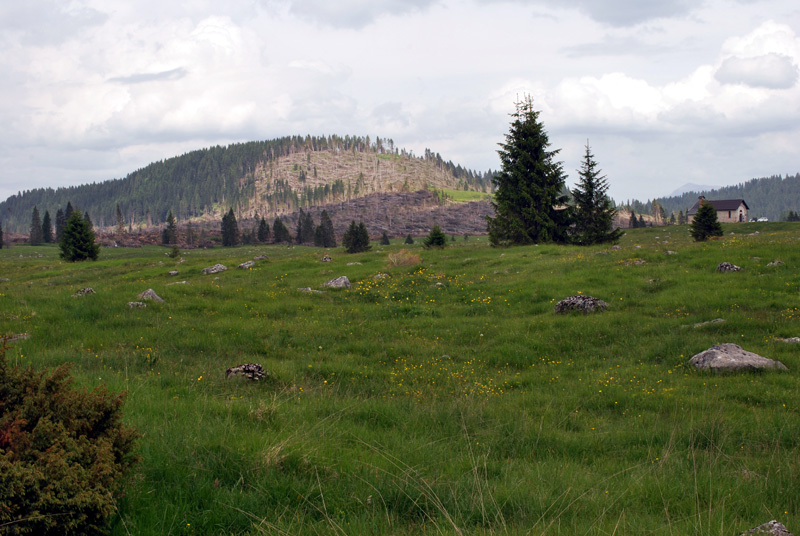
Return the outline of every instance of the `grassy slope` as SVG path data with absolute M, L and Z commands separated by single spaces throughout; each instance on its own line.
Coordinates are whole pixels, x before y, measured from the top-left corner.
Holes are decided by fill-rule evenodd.
M 632 230 L 622 241 L 622 250 L 599 255 L 605 249 L 546 246 L 493 250 L 479 237 L 441 251 L 412 250 L 425 258 L 421 267 L 387 267 L 387 255 L 404 247 L 400 243 L 355 256 L 332 250 L 333 263 L 320 263 L 321 249 L 270 247 L 186 251 L 180 264 L 164 255 L 166 249 L 104 250 L 98 263 L 61 264 L 53 247 L 21 247 L 0 251 L 0 298 L 0 332 L 30 332 L 6 356 L 13 363 L 43 367 L 71 361 L 78 383 L 128 391 L 126 418 L 141 430 L 140 463 L 118 504 L 113 534 L 668 534 L 734 534 L 776 517 L 796 531 L 800 521 L 800 417 L 799 348 L 777 340 L 799 335 L 800 227 L 790 224 L 746 224 L 727 227 L 724 240 L 695 245 L 684 228 Z M 790 372 L 716 376 L 687 369 L 686 358 L 721 342 L 737 342 L 748 350 L 784 361 Z M 579 292 L 609 301 L 610 311 L 596 316 L 554 316 L 554 302 Z M 273 375 L 261 384 L 224 379 L 227 366 L 260 361 Z M 345 274 L 355 283 L 351 290 L 308 295 L 296 290 Z M 132 311 L 125 304 L 150 287 L 167 301 Z M 270 257 L 250 270 L 235 269 L 237 264 L 265 252 Z M 220 261 L 230 269 L 217 276 L 202 276 L 199 270 Z M 723 260 L 742 266 L 743 272 L 720 274 L 713 270 Z M 696 329 L 686 326 L 720 317 L 727 322 Z M 73 291 L 91 285 L 97 294 L 73 299 Z M 376 282 L 371 277 L 381 271 L 392 276 Z M 784 266 L 765 266 L 778 257 Z

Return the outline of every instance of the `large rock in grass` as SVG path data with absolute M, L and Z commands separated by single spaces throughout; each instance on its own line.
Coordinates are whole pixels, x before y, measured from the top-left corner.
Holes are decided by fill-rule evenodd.
M 330 280 L 323 284 L 324 287 L 335 288 L 344 288 L 351 289 L 351 284 L 347 276 L 341 276 Z
M 255 262 L 251 260 L 245 262 L 238 265 L 238 268 L 243 269 L 249 269 L 254 267 L 255 266 Z
M 137 296 L 141 300 L 151 300 L 157 302 L 162 303 L 165 301 L 160 297 L 156 293 L 153 289 L 148 289 Z
M 209 274 L 214 274 L 222 272 L 228 269 L 227 268 L 227 267 L 221 264 L 215 264 L 215 265 L 205 268 L 202 270 L 202 274 L 208 275 Z
M 759 369 L 768 369 L 787 370 L 786 366 L 780 362 L 744 350 L 732 342 L 713 346 L 709 349 L 693 356 L 689 361 L 695 368 L 707 370 L 722 371 L 735 371 Z
M 247 378 L 254 381 L 258 381 L 269 375 L 269 372 L 265 371 L 260 364 L 254 363 L 246 363 L 226 370 L 226 377 L 229 378 L 233 376 L 239 376 Z
M 602 312 L 607 309 L 608 304 L 602 300 L 590 296 L 580 295 L 568 297 L 558 302 L 553 311 L 558 314 L 562 314 L 572 312 L 580 312 L 585 313 Z
M 723 262 L 718 265 L 716 270 L 720 272 L 731 272 L 740 271 L 742 267 L 740 267 L 728 262 Z
M 788 536 L 793 536 L 793 534 L 781 523 L 775 520 L 772 520 L 753 529 L 751 529 L 740 534 L 740 536 L 757 535 Z

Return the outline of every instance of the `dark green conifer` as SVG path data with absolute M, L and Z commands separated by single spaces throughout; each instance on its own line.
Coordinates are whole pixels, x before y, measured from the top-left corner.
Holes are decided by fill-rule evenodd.
M 46 209 L 42 222 L 42 238 L 45 243 L 53 243 L 54 239 L 53 233 L 52 222 L 49 212 Z
M 42 229 L 42 223 L 38 209 L 35 205 L 32 211 L 32 213 L 30 229 L 29 234 L 29 243 L 32 245 L 38 245 L 43 242 Z
M 221 226 L 222 236 L 222 245 L 227 247 L 238 245 L 240 241 L 240 236 L 237 222 L 232 207 L 227 214 L 223 217 Z
M 582 245 L 588 245 L 617 242 L 623 233 L 620 229 L 613 229 L 614 216 L 616 212 L 610 199 L 607 195 L 608 185 L 605 177 L 601 175 L 587 141 L 584 158 L 579 173 L 579 183 L 573 190 L 572 194 L 574 202 L 574 213 L 573 217 L 574 225 L 571 230 L 572 238 L 575 243 Z
M 447 244 L 447 238 L 445 234 L 441 229 L 439 225 L 434 225 L 429 234 L 423 240 L 423 247 L 428 248 L 444 248 Z
M 492 179 L 495 191 L 492 203 L 496 216 L 487 218 L 490 243 L 494 246 L 502 246 L 548 242 L 565 242 L 567 238 L 568 216 L 562 208 L 566 201 L 563 191 L 565 179 L 561 163 L 555 160 L 560 150 L 549 150 L 550 142 L 543 125 L 538 119 L 539 112 L 534 110 L 532 98 L 526 95 L 521 102 L 517 102 L 509 133 L 499 151 L 502 168 Z
M 67 221 L 59 245 L 61 258 L 69 262 L 82 261 L 87 259 L 96 260 L 99 255 L 99 247 L 95 242 L 95 237 L 89 220 L 81 215 L 79 211 L 73 211 L 70 217 Z
M 371 247 L 368 242 L 370 241 L 368 232 L 364 223 L 362 221 L 357 225 L 353 220 L 342 238 L 342 244 L 347 253 L 355 253 L 369 251 Z
M 695 241 L 704 241 L 713 236 L 723 236 L 722 228 L 718 220 L 717 211 L 710 202 L 705 202 L 701 199 L 699 207 L 690 225 L 690 233 Z

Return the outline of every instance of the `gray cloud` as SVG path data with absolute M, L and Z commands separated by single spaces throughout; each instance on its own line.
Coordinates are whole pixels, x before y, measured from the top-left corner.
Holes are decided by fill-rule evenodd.
M 142 73 L 121 77 L 114 77 L 109 79 L 109 81 L 125 84 L 134 84 L 157 81 L 174 80 L 179 80 L 188 74 L 187 70 L 183 68 L 177 68 L 171 70 L 154 73 Z
M 789 57 L 772 53 L 765 55 L 745 58 L 739 57 L 726 58 L 714 76 L 718 81 L 724 84 L 741 84 L 756 88 L 781 89 L 788 89 L 794 86 L 798 78 L 798 68 Z
M 687 0 L 662 0 L 655 2 L 639 0 L 605 0 L 601 2 L 594 0 L 563 0 L 557 6 L 563 8 L 576 8 L 596 21 L 615 26 L 629 26 L 655 19 L 687 16 L 694 9 L 699 8 L 702 2 L 691 2 Z M 551 8 L 556 7 L 552 2 L 545 0 L 480 0 L 486 3 L 494 3 L 510 1 L 521 4 L 542 5 Z

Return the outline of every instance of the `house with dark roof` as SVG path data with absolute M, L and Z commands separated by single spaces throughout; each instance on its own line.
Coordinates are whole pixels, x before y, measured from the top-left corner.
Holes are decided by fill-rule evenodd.
M 687 220 L 690 224 L 702 203 L 711 203 L 717 212 L 719 222 L 748 222 L 748 213 L 749 207 L 743 199 L 720 200 L 706 200 L 704 196 L 700 196 L 697 201 L 687 212 Z

